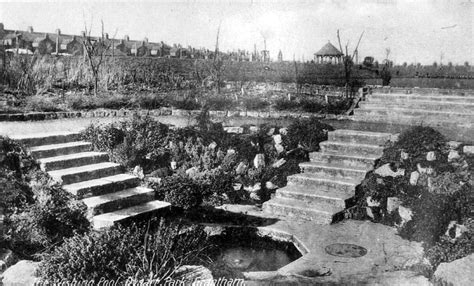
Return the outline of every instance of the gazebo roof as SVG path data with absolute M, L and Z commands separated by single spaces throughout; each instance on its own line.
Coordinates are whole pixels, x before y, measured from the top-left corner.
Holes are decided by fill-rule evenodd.
M 322 47 L 319 51 L 314 54 L 317 56 L 343 56 L 343 53 L 339 51 L 336 47 L 329 42 L 327 44 Z

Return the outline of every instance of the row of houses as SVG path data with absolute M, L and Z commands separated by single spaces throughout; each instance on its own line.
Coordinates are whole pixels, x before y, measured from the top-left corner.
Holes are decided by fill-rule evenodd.
M 38 54 L 45 55 L 49 54 L 78 56 L 84 54 L 84 48 L 83 41 L 88 38 L 94 44 L 107 43 L 108 51 L 105 53 L 110 56 L 140 56 L 161 57 L 184 58 L 195 58 L 212 59 L 214 56 L 214 52 L 204 48 L 198 49 L 191 47 L 184 48 L 180 45 L 175 44 L 171 46 L 162 42 L 159 43 L 149 42 L 147 37 L 140 41 L 134 40 L 130 40 L 129 36 L 125 36 L 121 39 L 111 39 L 107 33 L 100 37 L 92 37 L 83 32 L 79 35 L 71 35 L 63 34 L 59 28 L 53 33 L 35 32 L 31 26 L 25 31 L 11 30 L 4 29 L 4 25 L 0 22 L 0 45 L 2 45 L 4 50 L 24 54 Z
M 101 37 L 92 37 L 83 32 L 79 35 L 71 35 L 63 34 L 59 28 L 53 33 L 35 32 L 32 26 L 28 27 L 25 31 L 11 30 L 4 29 L 3 23 L 0 23 L 0 44 L 5 51 L 9 52 L 25 54 L 37 54 L 46 55 L 48 54 L 70 56 L 79 56 L 84 54 L 84 40 L 88 39 L 94 44 L 106 44 L 108 48 L 106 52 L 106 56 L 114 56 L 118 57 L 123 56 L 184 58 L 197 59 L 213 59 L 215 52 L 204 48 L 183 47 L 177 44 L 171 45 L 166 44 L 162 41 L 158 43 L 148 41 L 148 37 L 140 41 L 134 40 L 130 40 L 129 36 L 125 36 L 121 39 L 109 38 L 109 34 L 105 34 Z M 265 51 L 259 54 L 256 50 L 252 53 L 245 50 L 232 51 L 234 52 L 218 53 L 222 58 L 237 61 L 266 61 L 266 57 L 262 56 Z

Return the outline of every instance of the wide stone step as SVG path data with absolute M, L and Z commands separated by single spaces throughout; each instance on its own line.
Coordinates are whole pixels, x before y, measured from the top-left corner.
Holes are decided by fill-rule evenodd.
M 463 96 L 455 95 L 436 95 L 430 94 L 432 95 L 408 94 L 400 94 L 396 93 L 388 94 L 376 93 L 370 94 L 372 95 L 367 96 L 367 100 L 373 102 L 377 101 L 390 102 L 394 102 L 417 101 L 424 101 L 447 102 L 470 103 L 474 103 L 474 96 L 470 95 Z
M 52 177 L 63 184 L 71 184 L 83 181 L 101 178 L 102 177 L 110 176 L 118 174 L 122 172 L 122 168 L 119 164 L 108 162 L 94 164 L 52 171 L 48 172 L 50 175 Z
M 152 189 L 141 187 L 137 187 L 97 196 L 86 198 L 82 200 L 88 208 L 88 214 L 90 217 L 104 213 L 110 212 L 137 205 L 145 203 L 154 199 L 154 190 Z
M 380 146 L 364 144 L 353 143 L 332 141 L 320 142 L 321 152 L 325 153 L 349 155 L 362 157 L 363 156 L 368 156 L 372 157 L 376 156 L 381 157 L 384 148 Z
M 77 153 L 90 151 L 93 145 L 89 142 L 79 141 L 75 141 L 73 142 L 62 143 L 56 144 L 45 145 L 30 147 L 29 149 L 32 156 L 38 159 L 57 156 Z
M 63 189 L 75 195 L 79 198 L 85 198 L 95 196 L 99 196 L 104 194 L 138 186 L 139 182 L 139 178 L 135 176 L 127 174 L 119 174 L 117 175 L 109 176 L 91 180 L 84 181 L 67 185 L 63 185 Z
M 343 211 L 343 208 L 333 206 L 329 204 L 321 203 L 307 203 L 297 200 L 282 198 L 273 198 L 263 204 L 263 210 L 266 212 L 271 213 L 275 215 L 285 217 L 285 219 L 293 219 L 300 220 L 298 219 L 313 221 L 320 224 L 330 224 L 333 220 L 333 216 L 342 211 Z
M 353 194 L 335 189 L 329 192 L 321 189 L 317 186 L 312 186 L 310 187 L 298 185 L 288 185 L 282 188 L 281 188 L 276 191 L 275 196 L 277 198 L 291 199 L 301 201 L 309 204 L 320 203 L 328 204 L 338 208 L 342 208 L 343 209 L 347 207 L 346 201 L 350 200 L 353 196 Z
M 356 169 L 340 166 L 329 164 L 322 163 L 318 162 L 304 162 L 299 164 L 300 168 L 301 168 L 303 173 L 308 173 L 315 174 L 322 177 L 341 178 L 353 179 L 358 180 L 356 179 L 362 180 L 366 174 L 366 170 Z
M 339 129 L 334 131 L 328 132 L 328 141 L 346 142 L 353 143 L 365 144 L 374 145 L 378 145 L 383 146 L 386 142 L 390 140 L 392 134 L 388 133 L 373 132 L 352 130 Z
M 52 133 L 42 133 L 31 135 L 32 134 L 24 135 L 14 135 L 9 138 L 16 140 L 25 145 L 30 147 L 44 145 L 64 143 L 76 141 L 80 138 L 80 134 L 76 132 L 56 132 Z
M 448 122 L 474 122 L 474 113 L 460 113 L 441 111 L 422 110 L 418 109 L 401 108 L 397 108 L 363 109 L 358 109 L 354 110 L 355 116 L 363 116 L 367 118 L 374 117 L 385 117 L 389 120 L 402 120 L 408 117 L 413 117 L 421 119 L 426 123 L 431 122 L 447 121 Z
M 370 109 L 393 108 L 399 107 L 402 108 L 408 108 L 428 110 L 435 111 L 448 111 L 460 113 L 474 113 L 474 102 L 451 102 L 429 101 L 422 100 L 412 101 L 405 101 L 393 102 L 379 101 L 375 100 L 375 101 L 370 100 L 368 101 L 359 103 L 359 107 L 362 109 Z
M 331 154 L 319 152 L 311 152 L 309 155 L 310 160 L 314 162 L 319 162 L 329 164 L 340 165 L 345 166 L 349 168 L 355 168 L 367 170 L 367 171 L 373 169 L 374 163 L 378 156 L 362 156 L 364 157 L 356 156 L 335 154 Z
M 75 167 L 83 166 L 83 165 L 99 163 L 108 161 L 108 157 L 107 153 L 101 152 L 80 152 L 82 153 L 77 153 L 52 157 L 42 158 L 38 160 L 40 162 L 41 168 L 45 171 L 49 171 L 68 168 Z
M 95 216 L 92 219 L 93 227 L 97 230 L 112 226 L 116 223 L 121 221 L 127 219 L 152 212 L 166 209 L 170 207 L 170 203 L 156 200 L 141 204 L 111 212 L 106 213 Z
M 335 178 L 322 177 L 318 175 L 309 173 L 299 173 L 287 177 L 288 185 L 299 185 L 317 188 L 322 191 L 326 192 L 330 192 L 334 190 L 347 193 L 353 195 L 355 191 L 355 187 L 360 183 L 360 180 L 349 179 Z

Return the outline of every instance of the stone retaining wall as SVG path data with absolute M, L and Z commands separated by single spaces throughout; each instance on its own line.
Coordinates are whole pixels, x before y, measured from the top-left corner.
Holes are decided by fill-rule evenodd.
M 148 115 L 153 117 L 162 116 L 168 116 L 193 117 L 197 115 L 202 111 L 198 110 L 188 110 L 165 108 L 159 108 L 161 109 L 149 110 L 127 110 L 123 109 L 119 110 L 102 109 L 87 111 L 65 112 L 37 112 L 13 114 L 0 114 L 0 121 L 35 121 L 59 119 L 74 118 L 110 117 L 126 117 L 134 115 L 134 114 L 144 116 Z M 323 114 L 318 114 L 303 112 L 268 111 L 248 111 L 230 110 L 228 111 L 209 111 L 210 115 L 215 118 L 234 117 L 276 118 L 285 118 L 316 117 L 322 119 L 335 119 L 340 120 L 350 118 L 345 115 Z

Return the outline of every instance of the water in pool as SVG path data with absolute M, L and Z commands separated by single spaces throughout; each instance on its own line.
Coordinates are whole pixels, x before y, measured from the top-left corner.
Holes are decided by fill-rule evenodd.
M 234 247 L 223 249 L 223 250 L 218 258 L 221 261 L 227 266 L 235 270 L 244 272 L 255 271 L 274 271 L 284 266 L 293 261 L 286 252 L 276 249 L 261 249 L 241 246 L 239 247 Z

